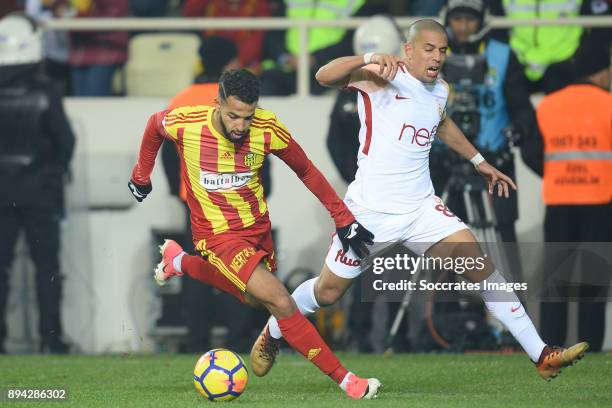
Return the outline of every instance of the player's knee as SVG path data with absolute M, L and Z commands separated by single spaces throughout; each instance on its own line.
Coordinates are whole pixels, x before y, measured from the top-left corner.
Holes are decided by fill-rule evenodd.
M 256 299 L 249 294 L 247 292 L 244 297 L 244 303 L 251 307 L 256 308 L 261 308 L 262 306 L 262 304 Z
M 342 291 L 338 288 L 332 287 L 320 287 L 315 293 L 316 299 L 319 306 L 323 307 L 332 305 L 337 302 L 342 295 Z
M 282 317 L 288 317 L 292 315 L 297 311 L 297 307 L 295 302 L 291 296 L 286 292 L 277 296 L 276 296 L 271 305 L 275 310 L 278 315 Z

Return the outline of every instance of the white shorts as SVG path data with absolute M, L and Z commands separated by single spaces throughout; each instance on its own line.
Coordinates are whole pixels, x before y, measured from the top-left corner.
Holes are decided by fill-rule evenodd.
M 460 230 L 469 228 L 447 208 L 441 199 L 433 195 L 424 200 L 416 210 L 407 214 L 392 214 L 375 212 L 364 208 L 349 199 L 343 200 L 356 218 L 358 222 L 374 234 L 375 245 L 370 249 L 372 253 L 398 241 L 404 241 L 404 246 L 417 255 L 422 255 L 434 244 Z M 347 254 L 343 254 L 341 242 L 335 233 L 326 258 L 326 265 L 336 275 L 343 278 L 350 279 L 357 277 L 361 273 L 360 260 L 351 248 Z

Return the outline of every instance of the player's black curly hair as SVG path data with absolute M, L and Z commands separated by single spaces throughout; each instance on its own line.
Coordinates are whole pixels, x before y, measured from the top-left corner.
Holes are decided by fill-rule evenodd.
M 221 101 L 225 101 L 229 96 L 233 96 L 239 100 L 247 104 L 252 104 L 258 101 L 260 93 L 260 80 L 252 73 L 245 69 L 236 69 L 224 72 L 219 79 L 219 96 Z

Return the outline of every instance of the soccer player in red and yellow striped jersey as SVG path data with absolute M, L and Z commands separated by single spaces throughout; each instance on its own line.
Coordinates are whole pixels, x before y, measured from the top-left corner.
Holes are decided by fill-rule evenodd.
M 190 106 L 161 111 L 152 115 L 146 126 L 137 163 L 133 170 L 129 187 L 139 202 L 152 190 L 150 179 L 157 153 L 164 139 L 170 139 L 177 144 L 187 190 L 194 244 L 203 257 L 186 255 L 175 241 L 167 241 L 162 247 L 162 260 L 156 271 L 156 279 L 161 285 L 173 276 L 187 275 L 233 295 L 248 304 L 262 303 L 278 320 L 283 336 L 292 347 L 306 357 L 341 386 L 351 398 L 372 398 L 378 390 L 377 381 L 359 378 L 345 369 L 311 324 L 299 311 L 294 300 L 273 273 L 276 269 L 269 216 L 259 174 L 265 155 L 274 154 L 286 163 L 329 211 L 335 222 L 339 236 L 348 250 L 349 246 L 362 253 L 367 252 L 364 243 L 372 243 L 372 234 L 360 225 L 320 172 L 312 163 L 287 129 L 272 112 L 257 107 L 259 84 L 257 78 L 247 70 L 235 70 L 224 73 L 219 82 L 219 95 L 215 106 Z

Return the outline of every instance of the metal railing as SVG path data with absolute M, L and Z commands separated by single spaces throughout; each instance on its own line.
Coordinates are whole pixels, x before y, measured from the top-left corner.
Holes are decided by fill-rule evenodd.
M 316 20 L 300 20 L 280 18 L 131 18 L 99 18 L 57 19 L 49 20 L 42 25 L 45 30 L 100 31 L 111 31 L 122 30 L 145 31 L 149 30 L 162 31 L 202 31 L 208 29 L 235 29 L 239 28 L 248 29 L 279 30 L 291 28 L 299 28 L 300 50 L 298 57 L 297 84 L 297 95 L 302 96 L 308 95 L 310 86 L 307 43 L 308 39 L 308 29 L 312 27 L 337 27 L 353 29 L 368 20 L 368 17 L 326 21 Z M 612 27 L 612 17 L 606 16 L 589 16 L 585 17 L 549 19 L 514 19 L 495 17 L 487 19 L 487 26 L 491 29 L 525 26 L 580 25 L 586 27 Z M 399 17 L 395 19 L 400 28 L 406 28 L 415 21 L 424 17 Z

